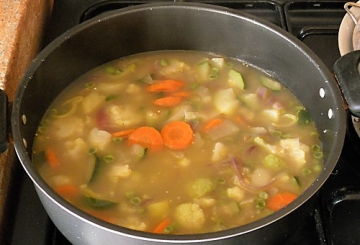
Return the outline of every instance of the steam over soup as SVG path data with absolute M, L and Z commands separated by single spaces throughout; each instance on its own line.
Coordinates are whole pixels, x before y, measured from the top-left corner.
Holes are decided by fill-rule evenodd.
M 277 211 L 291 202 L 313 182 L 323 168 L 323 156 L 318 134 L 307 109 L 285 88 L 272 78 L 240 61 L 202 52 L 182 51 L 162 51 L 135 55 L 114 61 L 97 68 L 80 77 L 58 96 L 45 114 L 36 134 L 33 150 L 33 162 L 44 179 L 57 193 L 78 208 L 108 222 L 133 229 L 156 233 L 179 234 L 202 233 L 222 230 L 252 222 Z

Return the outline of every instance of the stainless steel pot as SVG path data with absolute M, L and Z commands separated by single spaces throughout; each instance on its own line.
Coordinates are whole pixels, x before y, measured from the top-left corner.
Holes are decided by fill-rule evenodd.
M 320 59 L 308 48 L 294 37 L 277 27 L 253 16 L 233 10 L 203 4 L 183 3 L 159 3 L 139 5 L 108 13 L 99 18 L 88 21 L 68 31 L 54 41 L 43 50 L 31 64 L 26 73 L 17 92 L 12 111 L 12 130 L 16 151 L 25 170 L 32 180 L 43 205 L 53 222 L 69 241 L 74 244 L 188 244 L 192 243 L 207 244 L 278 244 L 293 232 L 312 209 L 313 198 L 331 173 L 340 155 L 344 140 L 346 123 L 346 114 L 342 96 L 334 79 Z M 195 50 L 217 53 L 242 60 L 272 75 L 286 86 L 308 107 L 319 130 L 324 149 L 325 163 L 324 169 L 314 183 L 292 203 L 283 209 L 263 219 L 240 227 L 213 233 L 194 235 L 160 235 L 131 230 L 113 225 L 97 219 L 77 209 L 60 197 L 44 182 L 31 163 L 31 152 L 34 134 L 44 112 L 55 97 L 75 79 L 92 68 L 114 59 L 141 52 L 172 49 Z

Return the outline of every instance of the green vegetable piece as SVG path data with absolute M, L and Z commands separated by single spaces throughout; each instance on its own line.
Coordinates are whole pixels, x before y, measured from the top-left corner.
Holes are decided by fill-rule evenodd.
M 166 226 L 163 232 L 163 234 L 170 234 L 174 232 L 175 230 L 175 229 L 174 225 L 168 225 L 170 226 Z
M 237 202 L 236 201 L 232 201 L 230 202 L 226 205 L 224 207 L 226 213 L 230 215 L 232 215 L 236 214 L 240 212 L 240 208 Z
M 283 162 L 279 157 L 274 154 L 269 154 L 264 158 L 263 162 L 264 166 L 265 166 L 270 169 L 278 169 L 282 167 L 284 163 Z
M 91 207 L 97 209 L 107 208 L 116 204 L 115 202 L 108 200 L 104 199 L 100 199 L 92 197 L 89 197 L 85 196 L 86 203 Z
M 100 167 L 101 160 L 99 156 L 96 154 L 94 153 L 92 154 L 94 158 L 94 166 L 91 177 L 89 181 L 89 183 L 92 183 L 96 178 L 98 174 Z
M 205 178 L 199 178 L 192 184 L 191 188 L 191 192 L 192 196 L 199 198 L 209 193 L 213 190 L 215 186 L 213 182 L 209 179 Z
M 309 110 L 305 109 L 300 109 L 302 110 L 299 110 L 297 114 L 297 118 L 298 124 L 302 125 L 306 125 L 310 123 L 311 121 L 311 116 Z
M 118 98 L 118 95 L 108 95 L 105 99 L 105 101 L 111 101 Z
M 110 163 L 114 161 L 115 159 L 116 158 L 112 155 L 108 154 L 109 155 L 105 155 L 103 158 L 103 159 L 106 163 Z
M 263 86 L 270 89 L 274 91 L 280 91 L 282 88 L 281 84 L 278 82 L 268 77 L 262 76 L 261 75 L 260 81 Z
M 260 198 L 258 198 L 256 204 L 256 208 L 261 210 L 265 208 L 266 206 L 266 201 L 264 199 Z
M 210 62 L 202 62 L 204 63 L 200 63 L 197 68 L 197 73 L 200 79 L 200 81 L 205 81 L 209 79 L 210 71 L 211 71 L 211 67 L 209 63 Z
M 114 205 L 118 203 L 115 202 L 107 199 L 102 198 L 101 196 L 90 189 L 85 185 L 81 187 L 82 189 L 82 196 L 86 204 L 93 208 L 99 209 L 104 208 L 106 208 Z
M 136 206 L 140 205 L 142 200 L 141 199 L 141 198 L 137 196 L 134 196 L 130 198 L 130 202 L 134 205 Z
M 114 75 L 118 75 L 122 73 L 122 72 L 121 70 L 117 68 L 112 66 L 108 66 L 107 68 L 106 66 L 106 72 L 109 74 Z
M 168 66 L 169 64 L 168 60 L 164 59 L 161 59 L 160 61 L 160 65 L 164 67 Z
M 90 89 L 94 88 L 95 87 L 95 83 L 89 82 L 87 83 L 85 83 L 85 88 Z
M 147 152 L 147 148 L 137 144 L 134 144 L 131 149 L 131 151 L 138 159 L 142 159 L 144 156 L 145 158 L 145 156 Z
M 236 87 L 243 90 L 244 88 L 245 90 L 245 84 L 242 75 L 238 72 L 234 70 L 230 70 L 228 76 L 228 82 L 231 86 Z

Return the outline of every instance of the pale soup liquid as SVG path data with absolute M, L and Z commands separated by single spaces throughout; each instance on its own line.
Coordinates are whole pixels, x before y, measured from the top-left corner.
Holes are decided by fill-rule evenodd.
M 247 224 L 270 214 L 287 205 L 305 190 L 315 179 L 323 167 L 322 149 L 317 130 L 307 110 L 285 87 L 258 70 L 240 61 L 209 53 L 186 51 L 162 51 L 135 55 L 114 61 L 92 70 L 80 77 L 58 96 L 45 114 L 36 134 L 33 150 L 33 162 L 44 180 L 61 196 L 78 208 L 108 222 L 127 228 L 157 233 L 176 234 L 203 233 L 217 231 Z

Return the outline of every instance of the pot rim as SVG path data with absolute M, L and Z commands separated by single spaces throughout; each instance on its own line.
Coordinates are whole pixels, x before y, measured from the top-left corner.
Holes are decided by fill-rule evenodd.
M 218 232 L 189 235 L 168 235 L 156 234 L 133 230 L 108 223 L 92 216 L 77 208 L 66 201 L 55 192 L 41 177 L 32 165 L 28 152 L 21 136 L 20 127 L 22 123 L 22 115 L 20 115 L 20 106 L 22 97 L 25 92 L 28 83 L 31 81 L 32 75 L 46 58 L 56 49 L 73 36 L 81 32 L 85 29 L 90 28 L 97 23 L 109 19 L 139 11 L 147 11 L 155 9 L 168 8 L 183 8 L 200 11 L 204 11 L 227 15 L 236 18 L 242 19 L 259 25 L 286 40 L 296 48 L 303 50 L 309 61 L 315 60 L 321 71 L 331 84 L 333 90 L 340 95 L 333 98 L 342 103 L 342 97 L 335 81 L 326 67 L 320 59 L 316 56 L 314 52 L 299 40 L 279 27 L 260 18 L 241 11 L 213 5 L 201 3 L 176 2 L 170 3 L 163 3 L 147 3 L 112 11 L 86 21 L 68 30 L 54 40 L 41 51 L 32 62 L 26 71 L 19 86 L 13 103 L 12 116 L 12 127 L 15 149 L 18 156 L 24 169 L 35 185 L 37 189 L 47 196 L 52 202 L 70 214 L 92 225 L 108 231 L 130 237 L 135 237 L 139 239 L 158 242 L 171 242 L 176 243 L 185 242 L 202 242 L 213 241 L 245 234 L 262 228 L 276 222 L 300 207 L 313 196 L 315 195 L 330 175 L 334 168 L 340 156 L 345 137 L 346 127 L 346 123 L 345 108 L 336 108 L 339 115 L 340 125 L 344 125 L 337 133 L 336 142 L 334 142 L 326 163 L 330 161 L 317 178 L 297 199 L 282 209 L 257 221 L 237 227 Z

